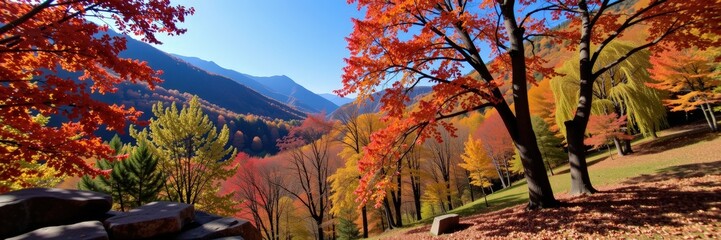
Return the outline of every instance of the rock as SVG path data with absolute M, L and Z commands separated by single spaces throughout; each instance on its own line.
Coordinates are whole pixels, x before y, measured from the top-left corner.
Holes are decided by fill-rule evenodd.
M 194 211 L 192 205 L 182 203 L 161 201 L 159 202 L 153 202 L 132 210 L 128 212 L 111 217 L 104 221 L 104 225 L 112 239 L 140 239 L 166 236 L 180 232 L 183 226 L 194 220 Z
M 202 240 L 233 236 L 241 236 L 245 239 L 252 240 L 260 240 L 261 237 L 258 231 L 249 221 L 232 218 L 221 218 L 201 225 L 198 227 L 183 232 L 174 239 L 179 240 Z
M 98 221 L 87 221 L 70 225 L 54 226 L 41 228 L 21 235 L 10 238 L 7 240 L 24 240 L 28 239 L 41 240 L 109 240 L 108 235 L 104 228 L 102 223 Z
M 231 237 L 216 238 L 213 240 L 244 240 L 244 238 L 240 236 L 229 236 Z
M 61 225 L 94 219 L 102 215 L 110 209 L 112 205 L 112 201 L 110 195 L 94 192 L 77 190 L 73 190 L 49 188 L 31 188 L 11 192 L 0 195 L 0 235 L 0 239 L 43 227 Z
M 447 232 L 455 228 L 459 225 L 459 215 L 457 214 L 448 214 L 436 217 L 435 216 L 433 223 L 431 227 L 431 233 L 435 235 L 439 235 Z
M 196 227 L 215 220 L 223 218 L 223 217 L 215 215 L 202 211 L 196 210 L 195 213 L 195 217 L 194 221 L 190 225 L 191 229 Z

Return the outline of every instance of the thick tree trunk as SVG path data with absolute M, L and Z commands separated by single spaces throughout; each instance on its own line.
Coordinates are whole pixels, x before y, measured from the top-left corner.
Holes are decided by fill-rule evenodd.
M 524 28 L 519 28 L 515 18 L 515 11 L 513 1 L 508 1 L 503 6 L 501 10 L 504 16 L 504 26 L 509 33 L 510 50 L 508 53 L 511 59 L 512 69 L 512 85 L 515 108 L 515 120 L 513 114 L 505 101 L 496 107 L 511 135 L 520 156 L 529 190 L 529 209 L 556 207 L 559 203 L 555 198 L 549 181 L 541 154 L 537 144 L 530 117 L 528 100 L 527 71 L 525 61 L 525 52 L 523 44 L 524 32 Z
M 631 145 L 631 140 L 623 140 L 624 148 L 624 153 L 626 154 L 630 154 L 634 153 L 634 152 Z M 655 132 L 654 130 L 654 134 L 655 136 Z M 653 138 L 657 138 L 657 135 L 656 137 Z
M 582 21 L 579 57 L 580 61 L 579 73 L 580 73 L 579 99 L 576 111 L 573 119 L 564 123 L 566 127 L 571 179 L 571 195 L 590 194 L 595 193 L 597 190 L 592 186 L 588 172 L 585 150 L 585 146 L 583 142 L 585 132 L 591 112 L 593 96 L 593 64 L 590 60 L 590 54 L 591 24 L 586 1 L 581 0 L 578 5 L 584 13 L 581 14 Z
M 368 226 L 367 211 L 367 207 L 365 206 L 363 206 L 361 210 L 363 236 L 363 238 L 368 238 Z

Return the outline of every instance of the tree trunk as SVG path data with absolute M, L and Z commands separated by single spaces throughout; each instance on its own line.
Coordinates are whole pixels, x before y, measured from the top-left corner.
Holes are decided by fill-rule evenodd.
M 582 0 L 577 3 L 583 12 L 581 15 L 582 21 L 579 57 L 580 61 L 579 72 L 580 76 L 579 87 L 579 99 L 576 111 L 573 119 L 564 123 L 566 127 L 571 177 L 571 189 L 570 194 L 575 195 L 595 193 L 597 190 L 592 186 L 588 172 L 585 150 L 585 146 L 583 142 L 585 132 L 591 112 L 593 96 L 593 64 L 590 59 L 591 35 L 591 24 L 586 1 Z
M 396 184 L 397 190 L 391 191 L 391 199 L 393 203 L 393 209 L 395 213 L 395 227 L 402 227 L 403 225 L 403 215 L 401 215 L 401 205 L 402 203 L 401 198 L 403 182 L 399 173 L 396 177 Z
M 624 148 L 624 153 L 626 154 L 630 154 L 634 153 L 634 152 L 631 145 L 631 140 L 623 140 Z M 654 135 L 655 135 L 655 130 L 654 133 L 653 131 Z M 657 138 L 657 135 L 656 137 L 653 138 Z
M 714 126 L 708 113 L 709 113 L 704 106 L 704 104 L 701 104 L 700 107 L 702 111 L 707 122 L 707 124 L 711 130 L 711 131 L 715 131 Z
M 528 101 L 527 75 L 525 52 L 523 43 L 524 35 L 524 29 L 519 27 L 516 21 L 515 12 L 514 1 L 505 1 L 501 7 L 504 25 L 509 35 L 510 48 L 507 54 L 511 57 L 512 73 L 512 82 L 513 96 L 515 107 L 515 119 L 508 105 L 502 100 L 502 104 L 497 104 L 496 108 L 501 116 L 512 138 L 520 156 L 529 190 L 529 201 L 528 208 L 530 209 L 554 207 L 558 206 L 558 202 L 553 195 L 553 191 L 550 184 L 542 157 L 537 144 L 536 139 L 531 122 Z M 493 95 L 503 100 L 503 97 L 500 91 L 495 91 Z
M 324 240 L 325 236 L 324 235 L 323 229 L 321 224 L 323 223 L 321 222 L 316 221 L 318 234 L 318 240 Z
M 501 172 L 501 168 L 497 162 L 494 156 L 492 159 L 492 161 L 494 166 L 496 170 L 503 187 L 504 188 L 508 187 L 507 183 L 505 181 L 502 173 Z
M 706 103 L 706 107 L 709 113 L 711 122 L 712 123 L 713 131 L 718 131 L 718 125 L 717 120 L 713 111 L 713 109 L 707 101 Z
M 484 199 L 486 207 L 490 207 L 489 206 L 487 199 L 487 194 L 486 194 L 483 186 L 481 186 L 481 188 Z
M 508 186 L 512 186 L 512 183 L 510 178 L 510 174 L 509 165 L 507 160 L 503 161 L 503 163 L 505 171 L 506 177 L 506 181 L 508 185 Z M 544 173 L 545 175 L 545 171 L 544 169 Z M 540 151 L 539 152 L 540 154 Z
M 446 191 L 448 203 L 448 211 L 452 210 L 453 208 L 450 183 L 450 180 L 445 180 L 446 184 Z
M 365 206 L 363 206 L 361 210 L 362 221 L 363 233 L 363 238 L 368 238 L 368 226 L 367 211 L 367 207 Z
M 554 173 L 552 168 L 549 162 L 547 161 L 545 161 L 549 171 L 550 171 L 551 176 L 554 176 Z
M 475 200 L 474 196 L 471 181 L 472 181 L 469 170 L 468 172 L 467 170 L 466 173 L 468 181 L 468 187 L 471 199 L 471 202 L 475 201 Z
M 384 203 L 383 203 L 385 210 L 386 217 L 388 221 L 389 230 L 390 229 L 392 229 L 396 227 L 396 225 L 394 221 L 393 216 L 391 209 L 390 204 L 387 197 L 385 198 L 384 199 Z
M 420 183 L 420 179 L 416 176 L 411 175 L 411 184 L 413 196 L 414 205 L 416 213 L 416 220 L 420 220 L 422 219 L 421 212 L 421 202 L 420 200 L 421 196 Z
M 416 198 L 414 196 L 414 205 L 416 213 L 416 220 L 419 221 L 422 219 L 421 204 L 420 197 Z
M 614 137 L 614 139 L 613 139 L 615 147 L 616 147 L 618 156 L 625 156 L 625 151 L 621 143 L 621 139 L 620 141 L 619 139 Z
M 573 195 L 587 194 L 591 194 L 596 192 L 591 183 L 588 171 L 585 152 L 585 146 L 583 142 L 584 135 L 582 131 L 577 130 L 572 120 L 565 122 L 567 134 L 568 149 L 571 180 L 571 189 L 570 193 Z M 586 127 L 578 127 L 582 129 Z

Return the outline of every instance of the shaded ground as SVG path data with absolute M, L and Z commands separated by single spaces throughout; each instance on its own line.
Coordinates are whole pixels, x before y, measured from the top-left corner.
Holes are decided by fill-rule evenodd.
M 461 219 L 462 226 L 456 232 L 437 237 L 430 235 L 428 225 L 396 232 L 381 237 L 400 239 L 543 239 L 626 238 L 717 239 L 721 239 L 721 134 L 711 133 L 699 126 L 688 126 L 665 131 L 660 138 L 641 141 L 634 146 L 635 154 L 625 157 L 599 158 L 590 169 L 592 180 L 602 192 L 590 196 L 574 197 L 567 196 L 562 189 L 566 189 L 567 176 L 561 176 L 563 180 L 551 179 L 558 198 L 567 204 L 563 208 L 528 212 L 520 205 L 483 214 L 472 215 Z M 510 203 L 503 201 L 492 209 L 518 204 L 522 195 L 515 194 L 503 197 Z M 460 212 L 472 211 L 481 212 L 485 210 L 478 204 L 469 204 Z

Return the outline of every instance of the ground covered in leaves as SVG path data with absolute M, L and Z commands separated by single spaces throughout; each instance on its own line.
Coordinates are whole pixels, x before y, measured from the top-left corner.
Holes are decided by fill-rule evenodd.
M 716 134 L 694 131 L 681 131 L 662 138 L 635 146 L 637 153 L 633 155 L 599 162 L 593 168 L 610 170 L 625 163 L 654 162 L 661 158 L 660 153 L 665 158 L 679 159 L 683 163 L 665 168 L 653 174 L 645 174 L 630 178 L 615 184 L 598 187 L 599 193 L 588 196 L 572 197 L 561 193 L 556 196 L 566 205 L 560 208 L 535 211 L 526 211 L 522 205 L 483 214 L 479 214 L 461 218 L 461 225 L 455 232 L 435 237 L 429 233 L 430 225 L 410 229 L 387 237 L 401 239 L 602 239 L 721 239 L 721 138 Z
M 639 183 L 600 189 L 600 193 L 589 196 L 562 199 L 566 206 L 561 208 L 536 211 L 526 211 L 522 205 L 486 214 L 477 215 L 461 219 L 461 229 L 453 233 L 440 236 L 440 238 L 459 239 L 552 239 L 565 238 L 569 239 L 590 238 L 641 238 L 716 239 L 721 238 L 721 187 L 721 175 L 707 175 L 707 176 Z M 407 239 L 429 239 L 434 237 L 428 233 L 430 225 L 412 230 L 396 237 Z M 713 167 L 721 166 L 721 161 Z

